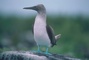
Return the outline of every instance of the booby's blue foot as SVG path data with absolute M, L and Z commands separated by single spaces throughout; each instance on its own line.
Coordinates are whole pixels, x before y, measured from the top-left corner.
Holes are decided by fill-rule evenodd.
M 47 52 L 45 52 L 45 54 L 49 55 L 53 55 L 51 53 Z
M 45 54 L 49 55 L 53 55 L 50 53 L 48 53 L 48 48 L 47 46 Z

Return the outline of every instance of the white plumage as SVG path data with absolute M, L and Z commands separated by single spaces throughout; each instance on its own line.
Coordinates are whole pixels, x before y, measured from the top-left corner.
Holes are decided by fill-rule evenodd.
M 46 30 L 46 21 L 47 20 L 43 19 L 47 17 L 41 15 L 41 14 L 38 13 L 35 19 L 34 28 L 34 38 L 37 44 L 37 45 L 49 47 L 51 46 L 51 43 Z M 44 14 L 45 14 L 45 13 L 44 12 Z

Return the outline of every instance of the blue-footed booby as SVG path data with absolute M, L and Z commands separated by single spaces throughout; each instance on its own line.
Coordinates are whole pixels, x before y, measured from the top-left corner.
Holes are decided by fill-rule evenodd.
M 51 26 L 46 23 L 46 10 L 43 4 L 38 4 L 38 5 L 30 7 L 25 7 L 22 9 L 30 9 L 34 10 L 38 12 L 37 16 L 36 16 L 34 24 L 33 29 L 34 38 L 37 44 L 38 48 L 38 52 L 42 51 L 40 50 L 40 46 L 45 46 L 47 48 L 45 53 L 48 54 L 48 48 L 50 47 L 54 47 L 52 46 L 56 45 L 56 42 L 59 37 L 60 39 L 61 34 L 59 34 L 55 36 L 54 32 Z

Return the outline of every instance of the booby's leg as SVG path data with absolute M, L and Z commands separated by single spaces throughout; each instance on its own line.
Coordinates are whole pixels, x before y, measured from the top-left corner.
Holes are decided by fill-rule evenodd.
M 47 46 L 45 54 L 51 55 L 52 54 L 48 53 L 48 49 L 49 49 Z
M 47 46 L 46 51 L 45 53 L 48 54 L 48 48 Z
M 41 52 L 40 47 L 38 44 L 38 48 L 37 52 L 40 53 Z

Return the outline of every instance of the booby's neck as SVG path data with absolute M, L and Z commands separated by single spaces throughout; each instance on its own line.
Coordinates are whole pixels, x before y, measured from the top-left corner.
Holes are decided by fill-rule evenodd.
M 41 10 L 43 11 L 38 11 L 37 15 L 35 19 L 35 23 L 39 23 L 39 25 L 41 21 L 42 22 L 46 24 L 46 10 Z

